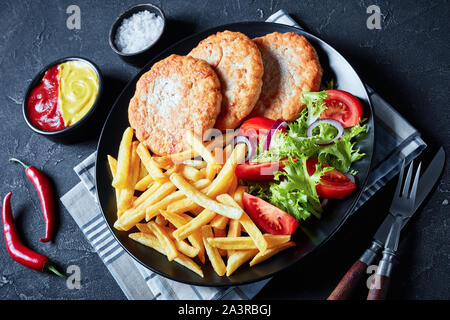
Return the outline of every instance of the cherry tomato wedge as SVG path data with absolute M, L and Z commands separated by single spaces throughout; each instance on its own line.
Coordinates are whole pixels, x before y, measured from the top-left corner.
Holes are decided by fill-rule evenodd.
M 239 130 L 239 135 L 247 136 L 250 140 L 252 138 L 256 138 L 258 142 L 262 141 L 268 134 L 276 121 L 265 117 L 254 117 L 245 121 L 241 126 Z M 280 128 L 283 132 L 287 129 L 284 128 Z
M 339 199 L 344 198 L 350 194 L 357 186 L 347 177 L 343 174 L 337 170 L 332 171 L 328 172 L 320 179 L 322 183 L 317 185 L 316 188 L 317 193 L 320 198 L 326 198 Z M 307 161 L 307 169 L 309 174 L 312 175 L 315 171 L 318 160 L 310 157 Z
M 326 100 L 327 109 L 320 116 L 322 119 L 327 118 L 333 119 L 338 121 L 342 124 L 344 128 L 352 127 L 358 124 L 363 115 L 363 108 L 360 100 L 351 94 L 345 91 L 334 89 L 330 89 L 332 90 L 327 90 L 328 96 Z
M 244 192 L 243 198 L 243 202 L 245 210 L 258 227 L 264 232 L 266 233 L 278 235 L 291 235 L 297 228 L 299 223 L 296 219 L 284 211 L 257 197 Z
M 253 181 L 271 181 L 274 177 L 274 173 L 283 169 L 284 167 L 284 163 L 289 160 L 286 158 L 276 162 L 270 162 L 252 163 L 248 162 L 236 165 L 235 173 L 238 179 Z M 295 157 L 292 161 L 296 161 Z

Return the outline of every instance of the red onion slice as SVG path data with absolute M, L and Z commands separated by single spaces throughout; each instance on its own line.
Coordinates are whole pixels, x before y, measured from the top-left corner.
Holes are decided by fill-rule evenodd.
M 235 139 L 235 144 L 244 143 L 247 145 L 247 154 L 245 160 L 246 162 L 253 158 L 255 154 L 256 150 L 256 147 L 247 137 L 243 136 L 237 136 Z
M 329 199 L 328 198 L 324 198 L 321 202 L 322 209 L 323 207 L 324 209 L 327 205 L 329 201 Z
M 267 134 L 266 140 L 264 146 L 264 151 L 266 151 L 270 149 L 271 142 L 273 137 L 277 132 L 278 130 L 282 128 L 286 129 L 287 127 L 287 122 L 286 122 L 281 119 L 277 119 L 279 120 L 276 120 L 272 127 L 269 131 L 268 136 Z
M 317 120 L 311 124 L 308 128 L 306 133 L 307 137 L 311 137 L 313 136 L 312 132 L 318 125 L 323 124 L 327 124 L 331 125 L 337 129 L 337 135 L 333 138 L 327 141 L 320 141 L 316 142 L 318 145 L 323 146 L 330 145 L 335 143 L 335 140 L 339 140 L 342 136 L 344 133 L 344 129 L 342 125 L 339 121 L 333 119 L 329 119 L 327 118 L 325 119 L 321 119 Z

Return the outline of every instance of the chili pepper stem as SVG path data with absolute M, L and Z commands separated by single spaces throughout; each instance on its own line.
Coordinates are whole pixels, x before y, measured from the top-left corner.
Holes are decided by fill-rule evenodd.
M 26 169 L 28 169 L 30 166 L 27 165 L 20 160 L 15 158 L 10 158 L 9 161 L 11 162 L 15 162 L 19 163 Z
M 51 272 L 64 279 L 67 279 L 67 276 L 58 271 L 53 265 L 49 264 L 47 264 L 44 269 L 45 269 Z

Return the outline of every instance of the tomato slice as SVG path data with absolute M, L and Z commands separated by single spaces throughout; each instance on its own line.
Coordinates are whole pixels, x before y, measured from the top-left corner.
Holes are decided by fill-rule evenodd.
M 328 108 L 321 114 L 320 118 L 330 118 L 338 121 L 342 124 L 344 128 L 352 127 L 358 124 L 363 115 L 363 108 L 360 100 L 351 94 L 345 91 L 334 89 L 330 89 L 332 90 L 327 90 L 328 97 L 325 101 Z
M 299 223 L 296 219 L 284 211 L 257 197 L 244 192 L 243 198 L 243 202 L 245 210 L 257 226 L 264 232 L 277 235 L 291 235 L 297 228 Z
M 247 136 L 250 140 L 252 138 L 256 138 L 258 142 L 262 141 L 268 134 L 276 121 L 265 117 L 252 117 L 244 122 L 241 126 L 239 130 L 239 135 Z M 282 131 L 285 132 L 286 128 L 281 128 Z
M 271 181 L 274 177 L 274 173 L 283 169 L 284 167 L 284 163 L 289 160 L 286 158 L 276 162 L 271 162 L 253 163 L 247 162 L 243 164 L 238 164 L 235 169 L 235 173 L 238 179 L 253 181 Z M 297 161 L 294 157 L 293 161 Z
M 321 179 L 322 183 L 317 185 L 316 188 L 317 193 L 320 198 L 326 198 L 339 199 L 344 198 L 350 194 L 357 186 L 347 177 L 343 174 L 337 170 L 333 170 L 324 174 Z M 310 176 L 316 171 L 315 167 L 319 160 L 310 157 L 307 161 L 307 169 Z

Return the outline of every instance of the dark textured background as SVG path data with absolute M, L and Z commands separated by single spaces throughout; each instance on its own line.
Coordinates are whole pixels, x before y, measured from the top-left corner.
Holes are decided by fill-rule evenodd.
M 133 4 L 145 1 L 71 1 L 3 1 L 0 7 L 0 162 L 1 170 L 0 197 L 12 190 L 14 213 L 25 242 L 30 246 L 46 254 L 62 267 L 75 264 L 80 266 L 82 273 L 81 290 L 69 290 L 59 278 L 34 272 L 12 261 L 6 252 L 4 243 L 0 240 L 0 299 L 123 299 L 124 295 L 72 219 L 59 202 L 59 223 L 54 244 L 41 244 L 38 240 L 44 229 L 39 202 L 34 189 L 20 166 L 8 164 L 7 157 L 16 156 L 42 169 L 53 178 L 59 197 L 79 182 L 72 168 L 96 149 L 96 137 L 78 144 L 64 145 L 53 142 L 30 131 L 22 118 L 21 105 L 26 87 L 36 73 L 45 65 L 60 57 L 75 55 L 87 57 L 99 65 L 105 77 L 104 108 L 109 109 L 125 84 L 138 71 L 138 67 L 126 63 L 111 50 L 107 40 L 110 26 L 119 14 Z M 347 57 L 362 77 L 420 131 L 432 150 L 443 144 L 448 154 L 450 117 L 448 98 L 450 73 L 449 36 L 450 4 L 446 1 L 317 1 L 243 1 L 172 0 L 155 2 L 166 13 L 167 29 L 155 52 L 188 35 L 216 25 L 249 20 L 262 21 L 279 9 L 284 9 L 309 31 L 325 40 Z M 450 299 L 450 273 L 449 208 L 450 192 L 449 173 L 447 169 L 432 196 L 428 198 L 419 215 L 413 219 L 404 231 L 399 264 L 396 269 L 390 293 L 390 299 Z M 369 243 L 373 234 L 388 208 L 393 188 L 392 184 L 382 190 L 353 216 L 330 242 L 308 260 L 278 275 L 257 295 L 256 299 L 325 299 L 339 279 Z M 366 8 L 372 4 L 380 5 L 382 17 L 382 30 L 367 30 L 366 25 Z M 81 30 L 75 31 L 66 29 L 66 9 L 71 3 L 81 7 Z M 362 289 L 359 297 L 365 296 Z

